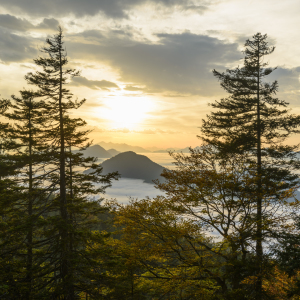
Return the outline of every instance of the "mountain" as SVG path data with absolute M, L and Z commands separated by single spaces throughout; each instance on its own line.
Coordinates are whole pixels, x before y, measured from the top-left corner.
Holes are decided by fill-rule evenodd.
M 137 154 L 132 151 L 127 151 L 129 152 L 124 152 L 117 155 L 105 161 L 101 164 L 103 168 L 103 175 L 111 172 L 118 171 L 121 175 L 121 177 L 137 179 L 143 179 L 147 183 L 153 183 L 153 179 L 159 179 L 160 181 L 164 181 L 164 178 L 160 176 L 160 175 L 164 169 L 162 166 L 152 161 L 146 156 Z M 92 169 L 89 169 L 83 172 L 88 173 L 92 171 Z
M 183 152 L 181 153 L 190 153 L 189 148 L 190 147 L 187 147 L 179 150 L 174 151 L 176 152 L 179 153 Z
M 153 152 L 155 153 L 168 153 L 169 151 L 177 153 L 190 153 L 189 148 L 190 147 L 187 147 L 182 149 L 176 148 L 169 148 L 165 150 L 157 150 Z
M 182 149 L 180 148 L 176 148 L 173 147 L 165 149 L 167 151 L 179 151 Z
M 148 153 L 152 151 L 150 151 L 138 146 L 133 146 L 123 143 L 123 144 L 107 142 L 101 141 L 103 142 L 97 143 L 100 145 L 105 149 L 111 149 L 111 148 L 115 149 L 120 152 L 133 151 L 133 152 L 142 153 Z
M 157 151 L 153 151 L 153 153 L 167 153 L 170 151 L 166 150 L 155 150 Z
M 88 157 L 88 156 L 92 157 L 105 158 L 111 158 L 113 155 L 107 151 L 102 147 L 99 145 L 94 145 L 82 151 L 77 150 L 73 152 L 75 153 L 82 152 L 84 155 L 84 157 Z
M 117 155 L 117 154 L 121 153 L 121 152 L 114 149 L 110 149 L 106 151 L 111 154 L 113 156 Z

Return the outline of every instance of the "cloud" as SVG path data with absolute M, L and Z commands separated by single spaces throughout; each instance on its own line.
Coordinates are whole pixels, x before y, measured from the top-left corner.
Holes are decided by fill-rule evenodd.
M 188 5 L 184 7 L 184 10 L 189 11 L 193 11 L 198 13 L 201 14 L 207 10 L 208 8 L 208 6 L 202 5 Z
M 17 31 L 24 32 L 35 29 L 36 30 L 47 30 L 56 31 L 59 25 L 59 23 L 56 19 L 52 18 L 44 18 L 42 22 L 36 26 L 31 23 L 27 20 L 22 18 L 18 18 L 12 15 L 6 14 L 0 14 L 0 26 L 7 29 L 14 31 Z
M 185 94 L 184 96 L 184 94 L 176 93 L 172 94 L 170 93 L 166 93 L 164 94 L 163 95 L 163 96 L 169 98 L 167 97 L 172 98 L 178 98 L 187 97 L 189 96 Z
M 127 11 L 137 6 L 148 2 L 169 7 L 177 6 L 189 9 L 193 8 L 202 11 L 206 9 L 206 5 L 200 5 L 208 1 L 199 0 L 200 4 L 194 5 L 195 1 L 187 0 L 84 0 L 86 1 L 78 0 L 8 0 L 0 0 L 0 5 L 5 8 L 15 13 L 23 13 L 25 12 L 30 15 L 40 16 L 51 15 L 60 16 L 72 13 L 77 16 L 91 15 L 95 15 L 100 12 L 104 12 L 107 16 L 115 18 L 123 18 L 127 17 Z
M 28 60 L 33 58 L 37 56 L 37 49 L 33 45 L 34 38 L 20 36 L 12 33 L 0 27 L 0 59 L 5 62 L 19 62 Z
M 157 34 L 158 42 L 156 43 L 149 41 L 136 41 L 128 37 L 120 37 L 112 35 L 105 35 L 94 32 L 84 32 L 73 37 L 71 35 L 67 44 L 68 52 L 72 58 L 83 57 L 91 61 L 96 60 L 108 63 L 110 66 L 119 71 L 121 81 L 128 83 L 128 88 L 132 90 L 136 87 L 145 86 L 148 92 L 168 92 L 193 95 L 214 95 L 219 88 L 219 84 L 212 74 L 212 69 L 224 70 L 226 66 L 241 58 L 241 54 L 236 43 L 230 43 L 205 35 L 199 35 L 186 32 L 181 34 Z
M 277 69 L 273 71 L 269 77 L 266 77 L 266 80 L 270 81 L 277 80 L 279 85 L 279 91 L 288 92 L 286 91 L 291 91 L 296 89 L 299 90 L 300 88 L 299 75 L 300 77 L 300 67 L 298 67 L 290 69 L 282 67 L 278 67 Z
M 143 134 L 178 134 L 179 132 L 180 131 L 169 130 L 153 129 L 144 129 L 146 130 L 143 130 L 139 131 L 135 130 L 132 132 Z
M 19 31 L 26 31 L 33 28 L 34 26 L 28 21 L 24 19 L 18 18 L 14 16 L 7 14 L 0 14 L 0 26 L 9 29 Z
M 101 128 L 98 126 L 90 126 L 89 129 L 90 129 L 94 132 L 101 133 L 113 132 L 118 133 L 132 133 L 132 131 L 127 128 L 119 128 L 111 129 L 105 128 Z
M 77 86 L 84 86 L 95 90 L 100 89 L 107 90 L 111 88 L 115 88 L 119 89 L 118 85 L 112 82 L 104 80 L 99 81 L 97 80 L 88 80 L 87 78 L 83 77 L 79 76 L 81 77 L 74 77 L 70 85 Z
M 44 18 L 42 22 L 35 27 L 37 29 L 44 29 L 57 30 L 59 25 L 60 25 L 58 21 L 56 19 L 52 18 Z
M 82 32 L 76 37 L 80 39 L 80 44 L 70 42 L 65 44 L 70 45 L 69 53 L 74 57 L 85 56 L 90 60 L 96 60 L 108 63 L 112 67 L 119 72 L 121 81 L 127 84 L 124 90 L 133 92 L 162 93 L 166 97 L 185 97 L 193 95 L 207 96 L 224 95 L 219 83 L 213 76 L 211 71 L 215 68 L 219 71 L 225 71 L 226 68 L 243 64 L 240 60 L 243 56 L 239 49 L 239 42 L 232 43 L 205 35 L 198 35 L 187 32 L 179 34 L 157 34 L 158 42 L 147 41 L 134 41 L 130 35 L 117 36 L 112 33 L 105 33 L 97 31 Z M 287 101 L 295 102 L 300 93 L 300 85 L 299 81 L 300 67 L 291 69 L 281 66 L 267 77 L 265 81 L 279 80 L 279 95 L 285 96 Z M 238 40 L 246 39 L 239 36 Z
M 278 81 L 279 88 L 278 89 L 278 97 L 283 99 L 290 103 L 298 106 L 299 99 L 300 93 L 300 67 L 291 68 L 279 67 L 277 69 L 268 76 L 265 80 L 269 82 L 276 80 Z
M 124 90 L 129 91 L 145 91 L 145 88 L 143 87 L 138 87 L 131 85 L 127 85 L 124 89 Z

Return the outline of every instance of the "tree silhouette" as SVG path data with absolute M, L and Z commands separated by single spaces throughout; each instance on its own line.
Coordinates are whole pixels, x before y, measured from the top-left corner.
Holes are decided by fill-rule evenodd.
M 263 80 L 277 68 L 268 68 L 264 58 L 274 52 L 275 47 L 268 47 L 267 35 L 256 33 L 251 40 L 247 40 L 245 44 L 245 57 L 243 67 L 229 70 L 224 73 L 213 70 L 213 74 L 217 77 L 221 85 L 230 96 L 210 105 L 218 111 L 213 111 L 203 122 L 201 138 L 208 143 L 217 147 L 222 155 L 229 153 L 248 153 L 250 165 L 255 165 L 256 173 L 255 189 L 253 193 L 257 205 L 256 218 L 256 234 L 255 238 L 257 263 L 257 283 L 256 287 L 257 299 L 262 299 L 262 280 L 261 276 L 263 259 L 263 242 L 269 230 L 264 221 L 263 205 L 267 198 L 263 199 L 264 191 L 269 190 L 274 202 L 287 190 L 296 187 L 299 177 L 291 172 L 299 166 L 295 154 L 298 146 L 291 146 L 283 145 L 282 142 L 293 133 L 299 133 L 300 117 L 295 115 L 289 114 L 287 109 L 288 103 L 275 97 L 278 90 L 277 80 L 270 84 Z M 273 182 L 278 182 L 276 191 L 270 191 Z
M 25 291 L 23 295 L 24 299 L 31 299 L 33 289 L 38 289 L 34 284 L 34 279 L 39 271 L 34 269 L 33 262 L 34 251 L 41 242 L 41 238 L 37 232 L 38 229 L 36 224 L 40 214 L 45 211 L 44 201 L 46 197 L 47 190 L 43 188 L 43 184 L 46 178 L 46 174 L 44 171 L 45 165 L 50 163 L 47 153 L 48 148 L 44 138 L 43 124 L 46 118 L 43 115 L 44 101 L 34 101 L 34 94 L 32 91 L 22 90 L 20 98 L 12 96 L 13 100 L 10 106 L 11 112 L 4 114 L 8 120 L 13 121 L 10 133 L 10 138 L 14 141 L 13 154 L 7 158 L 13 162 L 18 162 L 19 168 L 18 178 L 14 179 L 23 187 L 23 192 L 19 195 L 20 205 L 23 209 L 23 217 L 22 221 L 23 229 L 19 228 L 19 234 L 25 234 L 26 256 L 26 266 Z M 35 267 L 40 264 L 35 260 Z
M 88 195 L 103 193 L 106 187 L 110 186 L 111 180 L 116 177 L 116 173 L 103 176 L 101 174 L 102 168 L 95 164 L 95 158 L 84 158 L 81 153 L 72 154 L 71 147 L 78 147 L 82 149 L 88 146 L 86 134 L 90 131 L 81 129 L 87 124 L 81 119 L 71 119 L 69 115 L 70 110 L 79 108 L 86 100 L 72 100 L 73 95 L 65 86 L 73 76 L 80 76 L 78 71 L 65 67 L 68 63 L 67 55 L 63 45 L 63 30 L 59 28 L 58 33 L 52 37 L 46 40 L 46 46 L 41 50 L 45 55 L 34 60 L 37 66 L 42 67 L 42 71 L 28 73 L 25 77 L 28 83 L 37 87 L 33 97 L 44 101 L 46 105 L 44 113 L 47 117 L 44 125 L 46 130 L 45 136 L 50 146 L 49 155 L 51 159 L 51 171 L 48 170 L 48 180 L 55 191 L 53 201 L 53 207 L 57 206 L 60 215 L 54 212 L 52 224 L 47 235 L 52 233 L 55 239 L 49 247 L 47 261 L 55 267 L 50 281 L 48 290 L 57 297 L 61 294 L 62 299 L 75 299 L 80 291 L 88 288 L 87 283 L 83 288 L 80 279 L 82 275 L 80 269 L 84 270 L 84 264 L 88 263 L 89 259 L 83 255 L 91 233 L 89 229 L 96 220 L 87 216 L 96 216 L 103 208 L 96 206 L 88 199 Z M 89 174 L 81 174 L 75 167 L 94 168 L 93 172 Z M 96 188 L 93 183 L 102 183 L 101 187 Z M 54 232 L 56 227 L 58 235 Z

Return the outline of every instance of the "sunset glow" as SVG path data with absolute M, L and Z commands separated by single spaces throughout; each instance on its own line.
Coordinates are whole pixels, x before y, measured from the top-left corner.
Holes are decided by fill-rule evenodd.
M 99 117 L 107 120 L 111 128 L 117 129 L 122 128 L 130 130 L 136 130 L 140 129 L 140 126 L 150 117 L 146 114 L 155 109 L 154 108 L 154 105 L 151 100 L 147 99 L 146 97 L 140 98 L 121 97 L 117 98 L 108 99 L 104 101 L 104 107 L 99 108 L 96 113 Z
M 0 83 L 1 97 L 8 98 L 13 94 L 17 95 L 18 91 L 28 87 L 24 77 L 27 72 L 33 71 L 34 66 L 33 59 L 37 58 L 46 38 L 56 33 L 59 25 L 63 28 L 64 42 L 71 68 L 79 70 L 82 76 L 72 78 L 67 87 L 79 99 L 86 98 L 86 103 L 73 116 L 84 118 L 90 127 L 95 129 L 89 136 L 96 143 L 103 141 L 133 144 L 143 147 L 154 147 L 159 148 L 199 146 L 197 137 L 202 120 L 211 109 L 207 104 L 224 97 L 226 94 L 212 73 L 213 68 L 221 72 L 241 65 L 242 51 L 246 40 L 258 32 L 268 35 L 270 44 L 275 46 L 276 50 L 268 59 L 271 67 L 279 66 L 271 79 L 278 80 L 279 88 L 278 98 L 288 101 L 294 113 L 300 110 L 300 91 L 299 87 L 300 65 L 298 35 L 300 2 L 296 0 L 277 1 L 200 0 L 172 1 L 142 0 L 78 1 L 66 0 L 50 2 L 45 0 L 18 0 L 8 1 L 0 0 L 0 42 L 2 46 L 0 53 L 1 74 Z

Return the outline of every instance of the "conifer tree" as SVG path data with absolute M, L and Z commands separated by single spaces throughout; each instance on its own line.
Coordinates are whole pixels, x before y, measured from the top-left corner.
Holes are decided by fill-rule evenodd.
M 9 134 L 11 127 L 8 122 L 2 122 L 4 121 L 0 122 L 0 180 L 3 176 L 4 177 L 13 173 L 14 167 L 6 158 L 7 151 L 13 147 L 14 142 L 10 139 Z M 1 99 L 0 102 L 0 117 L 4 117 L 5 113 L 8 109 L 10 105 L 10 101 L 6 99 Z
M 78 75 L 77 71 L 70 69 L 63 69 L 68 62 L 63 46 L 62 35 L 62 30 L 60 27 L 58 34 L 53 37 L 46 40 L 47 45 L 41 49 L 48 57 L 40 57 L 34 60 L 37 65 L 43 68 L 43 71 L 39 71 L 34 74 L 30 73 L 25 76 L 28 83 L 37 86 L 38 90 L 35 95 L 40 98 L 47 99 L 48 109 L 48 114 L 52 116 L 50 121 L 52 128 L 49 133 L 53 140 L 54 150 L 58 153 L 59 169 L 59 207 L 61 219 L 59 231 L 60 239 L 60 267 L 61 273 L 63 294 L 66 299 L 74 299 L 74 285 L 73 287 L 70 271 L 70 266 L 68 246 L 69 242 L 69 218 L 67 208 L 66 168 L 65 133 L 64 120 L 67 110 L 79 107 L 84 101 L 79 104 L 72 101 L 70 92 L 64 86 L 70 77 Z
M 298 183 L 298 176 L 292 172 L 300 166 L 296 161 L 295 152 L 298 146 L 288 146 L 281 143 L 293 133 L 299 133 L 300 117 L 289 113 L 287 108 L 288 102 L 277 98 L 278 85 L 277 80 L 271 83 L 265 82 L 265 78 L 277 68 L 270 68 L 265 60 L 276 48 L 268 46 L 267 35 L 256 33 L 251 40 L 247 40 L 245 44 L 245 52 L 244 66 L 221 73 L 213 69 L 214 76 L 218 78 L 222 87 L 231 95 L 210 105 L 216 110 L 207 116 L 207 120 L 203 120 L 202 133 L 202 140 L 214 146 L 219 150 L 221 155 L 228 153 L 249 153 L 249 168 L 256 168 L 256 179 L 255 186 L 252 192 L 256 208 L 256 232 L 254 238 L 256 245 L 257 268 L 256 299 L 262 299 L 262 282 L 263 242 L 266 238 L 268 233 L 267 217 L 264 213 L 264 204 L 276 201 L 290 188 L 295 188 Z M 272 190 L 274 186 L 278 187 Z
M 1 268 L 0 277 L 0 295 L 7 297 L 13 289 L 14 290 L 17 284 L 14 277 L 16 270 L 20 272 L 19 264 L 14 259 L 14 255 L 17 250 L 15 245 L 19 245 L 22 239 L 18 235 L 16 229 L 19 223 L 20 214 L 18 208 L 18 194 L 22 192 L 21 190 L 13 179 L 13 176 L 18 174 L 14 163 L 8 159 L 8 152 L 13 145 L 13 144 L 9 137 L 9 133 L 11 129 L 9 123 L 3 120 L 5 112 L 7 111 L 10 105 L 10 100 L 1 99 L 0 102 L 0 113 L 1 117 L 0 128 L 0 270 Z
M 160 196 L 153 199 L 136 200 L 123 207 L 117 204 L 116 221 L 123 225 L 122 229 L 125 234 L 122 238 L 131 244 L 125 255 L 132 255 L 130 261 L 141 265 L 151 272 L 152 283 L 158 282 L 163 279 L 164 287 L 169 287 L 172 292 L 177 293 L 180 286 L 179 282 L 191 283 L 195 287 L 205 281 L 211 285 L 206 286 L 207 290 L 212 292 L 211 299 L 258 299 L 253 286 L 255 280 L 256 270 L 253 249 L 254 234 L 257 224 L 255 217 L 256 205 L 253 199 L 253 186 L 256 182 L 255 169 L 249 169 L 248 153 L 241 154 L 233 153 L 224 157 L 219 155 L 218 150 L 212 145 L 204 145 L 196 149 L 190 149 L 190 155 L 175 153 L 171 154 L 175 161 L 176 169 L 164 170 L 162 175 L 166 180 L 162 183 L 157 182 L 157 187 L 164 192 L 166 196 Z M 292 197 L 293 190 L 279 194 L 276 202 L 271 202 L 266 215 L 268 228 L 277 229 L 284 228 L 291 213 L 286 209 L 279 214 L 282 209 L 287 198 Z M 269 282 L 272 266 L 269 261 L 264 260 L 264 283 Z M 278 182 L 268 182 L 269 190 L 279 191 Z M 195 291 L 186 285 L 182 290 L 182 295 Z M 135 277 L 146 278 L 149 274 L 143 272 L 139 274 L 135 272 Z M 264 197 L 270 196 L 272 201 L 272 194 L 264 191 Z M 203 290 L 195 289 L 197 293 L 206 294 Z M 269 293 L 267 289 L 263 288 L 264 294 Z M 208 293 L 204 299 L 210 299 Z M 172 283 L 171 289 L 168 283 Z
M 75 299 L 82 292 L 89 293 L 89 285 L 85 279 L 83 271 L 94 266 L 89 265 L 91 261 L 85 251 L 89 240 L 92 234 L 91 230 L 95 224 L 95 219 L 103 208 L 89 200 L 89 195 L 104 193 L 106 187 L 110 186 L 111 180 L 116 178 L 116 174 L 101 175 L 102 167 L 98 166 L 95 158 L 84 158 L 82 153 L 72 153 L 72 147 L 78 147 L 82 150 L 89 146 L 87 139 L 87 131 L 82 129 L 86 124 L 81 118 L 71 119 L 69 115 L 70 110 L 79 108 L 85 101 L 72 100 L 73 94 L 65 87 L 72 77 L 80 75 L 78 71 L 67 68 L 68 60 L 63 44 L 63 30 L 59 27 L 58 33 L 52 37 L 46 40 L 46 46 L 41 49 L 45 55 L 34 60 L 37 66 L 43 69 L 34 73 L 28 73 L 25 78 L 29 84 L 34 85 L 37 89 L 34 93 L 34 98 L 42 100 L 47 104 L 44 112 L 47 117 L 44 124 L 46 137 L 49 147 L 49 155 L 51 162 L 48 179 L 52 188 L 55 192 L 52 200 L 53 206 L 52 224 L 45 234 L 54 238 L 48 246 L 47 263 L 55 267 L 52 273 L 48 273 L 50 278 L 47 288 L 50 297 L 57 297 L 61 299 Z M 78 168 L 94 168 L 93 172 L 89 174 L 84 174 Z
M 19 98 L 12 94 L 12 102 L 10 106 L 10 112 L 5 113 L 5 117 L 12 122 L 10 133 L 10 137 L 14 142 L 12 154 L 6 158 L 19 167 L 18 176 L 15 180 L 22 188 L 22 193 L 19 194 L 19 206 L 23 208 L 22 226 L 18 228 L 19 235 L 24 235 L 24 245 L 19 245 L 19 249 L 25 246 L 26 258 L 24 264 L 26 271 L 23 287 L 22 298 L 27 299 L 32 299 L 32 292 L 38 290 L 38 286 L 34 282 L 34 278 L 38 278 L 37 274 L 41 273 L 41 270 L 37 270 L 36 267 L 41 265 L 37 258 L 33 258 L 34 253 L 45 240 L 41 237 L 38 224 L 39 217 L 42 213 L 45 214 L 46 210 L 45 201 L 48 192 L 44 184 L 47 177 L 45 170 L 45 166 L 50 164 L 48 153 L 48 147 L 45 140 L 43 124 L 45 120 L 43 112 L 45 103 L 42 101 L 35 101 L 33 92 L 25 90 L 20 91 L 21 97 Z

